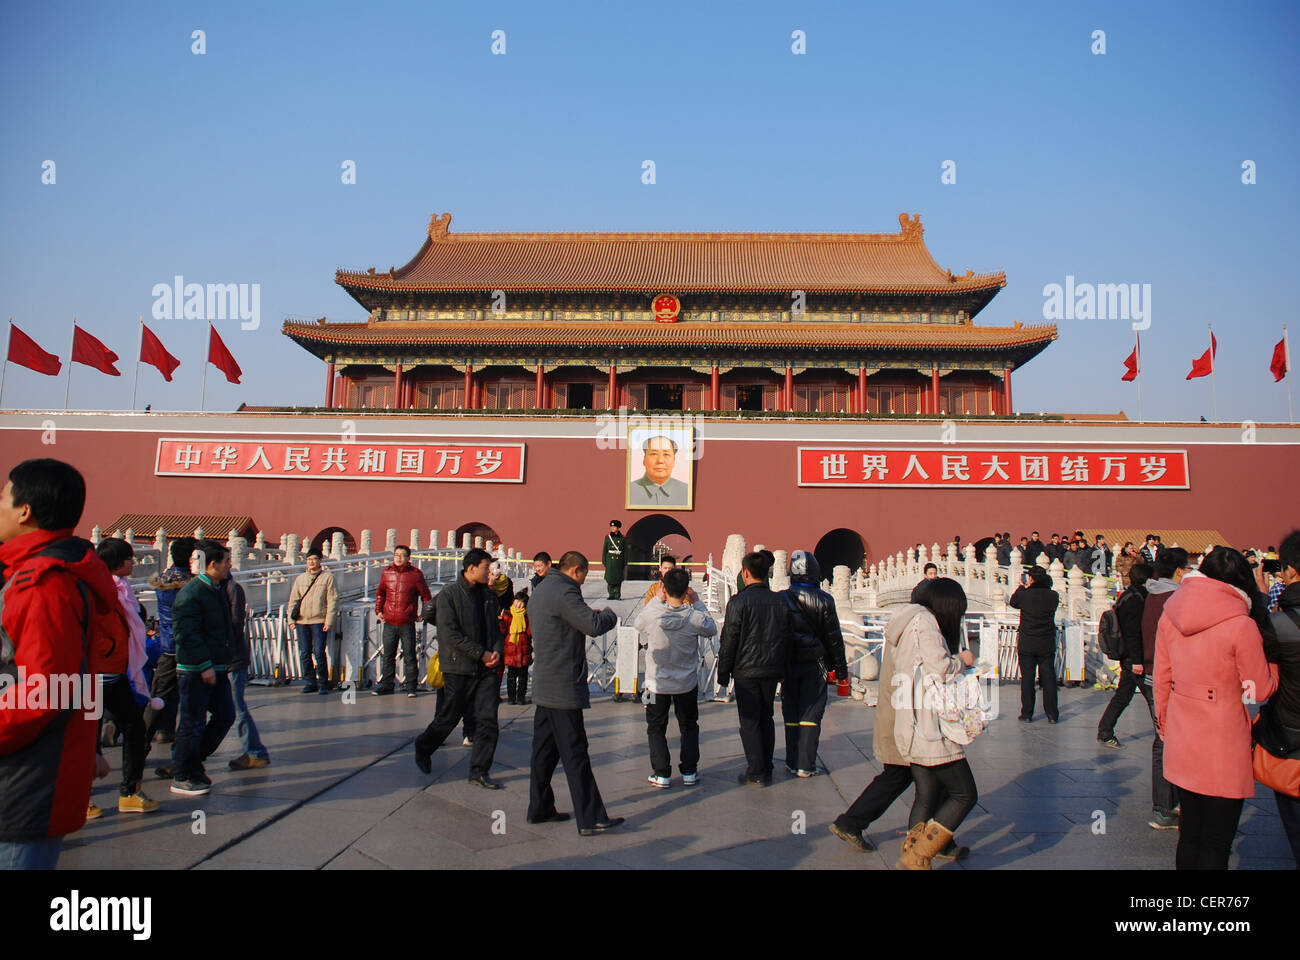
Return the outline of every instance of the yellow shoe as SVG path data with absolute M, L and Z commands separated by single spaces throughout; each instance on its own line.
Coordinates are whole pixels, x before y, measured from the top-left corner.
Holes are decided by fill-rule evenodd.
M 97 819 L 102 816 L 103 810 L 92 802 L 88 802 L 87 820 Z
M 129 796 L 119 796 L 118 805 L 118 813 L 145 813 L 157 810 L 160 806 L 160 802 L 149 798 L 140 789 L 133 794 Z

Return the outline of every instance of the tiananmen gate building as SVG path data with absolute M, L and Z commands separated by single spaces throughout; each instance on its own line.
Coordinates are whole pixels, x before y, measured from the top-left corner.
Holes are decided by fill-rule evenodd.
M 1011 374 L 1056 339 L 1055 325 L 976 326 L 974 319 L 1006 283 L 1005 273 L 955 275 L 937 265 L 925 245 L 919 215 L 900 214 L 900 232 L 887 234 L 625 233 L 451 233 L 450 214 L 432 217 L 423 246 L 406 266 L 384 272 L 339 270 L 335 279 L 370 315 L 363 323 L 285 322 L 283 333 L 328 364 L 325 406 L 351 409 L 484 410 L 595 409 L 824 412 L 870 414 L 1006 414 L 1012 411 Z

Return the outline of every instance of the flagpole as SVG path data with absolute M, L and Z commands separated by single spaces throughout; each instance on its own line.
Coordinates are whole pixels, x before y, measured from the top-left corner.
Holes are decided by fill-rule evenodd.
M 72 346 L 70 346 L 70 354 L 68 364 L 68 371 L 66 380 L 65 395 L 65 400 L 64 411 L 68 411 L 70 390 L 71 371 L 73 364 L 71 358 L 72 352 L 75 346 L 76 318 L 74 314 L 74 328 Z
M 205 361 L 203 368 L 201 400 L 201 412 L 205 412 L 206 389 L 207 367 L 210 361 L 210 349 L 212 325 L 209 319 L 209 326 L 210 330 L 208 350 L 209 356 Z
M 1289 336 L 1287 330 L 1286 324 L 1283 324 L 1284 359 L 1286 364 L 1286 369 L 1285 373 L 1287 381 L 1288 397 L 1288 414 L 1289 422 L 1294 424 L 1294 416 L 1292 398 L 1292 388 L 1291 384 L 1292 376 L 1291 358 L 1289 344 Z
M 1135 378 L 1137 385 L 1139 413 L 1139 423 L 1144 422 L 1142 411 L 1141 370 L 1140 347 L 1140 336 L 1135 326 L 1135 355 L 1137 359 L 1137 374 Z
M 1217 389 L 1215 379 L 1215 346 L 1212 331 L 1212 325 L 1207 324 L 1207 328 L 1210 329 L 1211 334 L 1210 359 L 1212 387 L 1212 414 L 1214 422 L 1218 422 L 1217 413 Z
M 12 335 L 12 315 L 9 318 L 9 325 L 6 342 L 6 351 L 4 357 L 3 366 L 0 366 L 0 400 L 2 400 L 5 375 L 7 374 L 8 354 L 8 347 L 11 341 Z
M 143 347 L 143 330 L 144 328 L 142 314 L 140 317 L 140 349 L 137 353 L 137 359 L 135 365 L 135 374 L 132 399 L 132 411 L 136 411 L 140 361 L 140 357 Z

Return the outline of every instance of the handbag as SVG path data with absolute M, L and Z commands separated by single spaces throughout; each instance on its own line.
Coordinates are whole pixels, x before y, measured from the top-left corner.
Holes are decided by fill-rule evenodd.
M 300 598 L 294 601 L 290 606 L 288 619 L 292 622 L 297 622 L 300 612 L 302 602 L 307 598 L 316 583 L 320 578 L 322 574 L 318 573 L 312 580 L 308 587 Z
M 941 736 L 957 745 L 968 745 L 987 729 L 991 718 L 991 710 L 983 694 L 978 676 L 974 673 L 966 672 L 945 681 L 925 672 L 919 653 L 914 663 L 913 686 L 913 710 L 926 709 L 932 711 L 936 718 Z
M 1252 752 L 1252 772 L 1255 780 L 1265 786 L 1279 793 L 1296 798 L 1300 798 L 1300 758 L 1279 758 L 1267 750 L 1258 740 L 1253 737 Z M 1262 710 L 1252 722 L 1252 735 L 1257 734 Z
M 426 674 L 426 681 L 431 689 L 442 689 L 445 683 L 443 674 L 441 668 L 439 654 L 435 651 L 429 659 Z

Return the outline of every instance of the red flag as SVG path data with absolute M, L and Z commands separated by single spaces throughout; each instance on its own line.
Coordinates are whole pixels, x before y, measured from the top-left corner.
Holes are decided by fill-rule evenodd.
M 239 384 L 242 372 L 239 366 L 213 327 L 210 327 L 210 337 L 208 362 L 216 366 L 223 372 L 230 383 Z
M 1285 377 L 1288 372 L 1286 353 L 1286 339 L 1285 337 L 1275 346 L 1270 365 L 1270 371 L 1274 376 L 1275 382 L 1279 382 Z
M 1138 348 L 1136 344 L 1134 349 L 1129 356 L 1124 362 L 1127 372 L 1121 377 L 1122 381 L 1129 382 L 1135 380 L 1139 372 L 1138 359 Z
M 171 383 L 173 372 L 181 363 L 167 351 L 156 336 L 147 327 L 142 325 L 143 332 L 141 345 L 140 362 L 147 363 L 155 366 L 159 370 L 166 381 Z
M 1192 369 L 1185 379 L 1189 380 L 1210 375 L 1213 371 L 1213 359 L 1218 345 L 1212 332 L 1211 334 L 1211 347 L 1200 357 L 1194 361 Z
M 57 376 L 61 369 L 61 362 L 58 357 L 45 351 L 33 340 L 11 323 L 7 356 L 7 360 L 49 376 Z
M 119 360 L 118 356 L 95 337 L 87 333 L 74 323 L 74 337 L 71 360 L 95 368 L 108 375 L 121 377 L 121 372 L 113 365 Z

